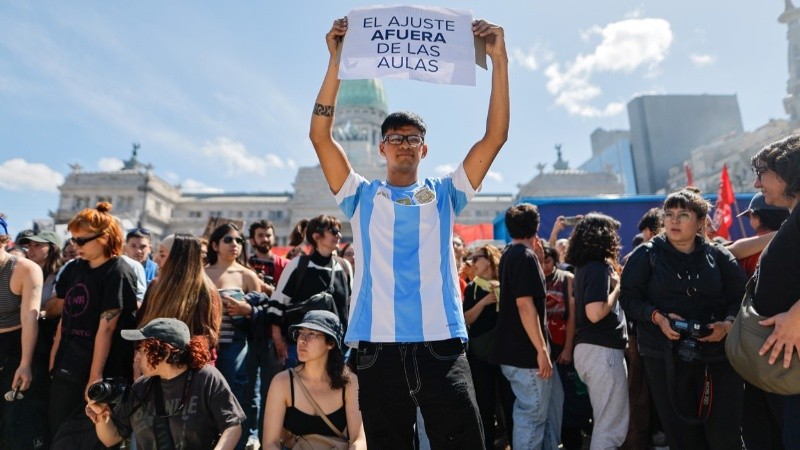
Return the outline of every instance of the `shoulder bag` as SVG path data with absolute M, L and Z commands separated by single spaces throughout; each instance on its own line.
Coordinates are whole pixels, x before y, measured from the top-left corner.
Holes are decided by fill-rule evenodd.
M 768 355 L 760 356 L 758 352 L 761 347 L 774 330 L 774 327 L 761 326 L 758 322 L 767 318 L 758 314 L 753 306 L 751 295 L 745 294 L 740 310 L 726 339 L 725 348 L 728 359 L 731 365 L 743 379 L 764 391 L 782 395 L 792 395 L 800 393 L 800 365 L 794 360 L 788 369 L 784 369 L 781 358 L 773 364 L 769 364 Z
M 290 302 L 285 311 L 284 316 L 284 322 L 289 325 L 300 323 L 307 312 L 314 310 L 326 310 L 338 315 L 338 309 L 333 297 L 335 272 L 334 259 L 332 256 L 329 266 L 331 271 L 330 281 L 327 289 L 308 298 L 297 302 Z M 304 262 L 301 258 L 298 269 L 300 273 L 295 286 L 299 286 L 305 273 L 305 268 L 308 264 L 308 260 L 304 261 L 306 266 L 302 266 Z
M 316 413 L 336 435 L 337 437 L 326 436 L 318 434 L 296 435 L 285 429 L 281 441 L 286 448 L 294 450 L 347 450 L 351 444 L 346 437 L 345 433 L 337 429 L 324 413 L 314 399 L 300 378 L 293 369 L 290 369 L 293 375 L 293 379 L 297 380 L 299 386 L 304 395 L 310 402 Z

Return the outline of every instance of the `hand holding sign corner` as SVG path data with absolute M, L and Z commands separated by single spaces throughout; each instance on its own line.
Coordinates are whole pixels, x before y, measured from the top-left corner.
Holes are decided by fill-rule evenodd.
M 494 61 L 498 58 L 507 58 L 507 56 L 504 39 L 504 31 L 502 27 L 484 20 L 475 20 L 472 24 L 473 33 L 476 39 L 476 64 L 487 70 L 485 56 L 487 55 Z
M 342 43 L 348 27 L 348 21 L 347 17 L 342 17 L 344 18 L 334 20 L 331 30 L 326 35 L 326 42 L 332 61 L 338 62 L 341 54 Z

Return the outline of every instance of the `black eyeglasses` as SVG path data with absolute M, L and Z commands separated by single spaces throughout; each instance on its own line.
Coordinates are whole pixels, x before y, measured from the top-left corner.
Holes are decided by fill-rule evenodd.
M 78 247 L 82 247 L 89 242 L 90 242 L 104 235 L 102 234 L 104 233 L 100 233 L 90 237 L 73 237 L 70 239 L 72 243 L 78 246 Z
M 236 237 L 228 235 L 226 235 L 220 240 L 223 242 L 227 244 L 231 244 L 235 241 L 238 245 L 243 245 L 244 240 L 240 237 Z
M 391 134 L 385 136 L 383 140 L 388 143 L 394 145 L 401 145 L 404 141 L 408 142 L 409 146 L 413 147 L 417 147 L 424 142 L 424 137 L 419 135 L 409 135 Z
M 755 175 L 758 181 L 761 181 L 761 176 L 770 169 L 766 166 L 753 166 L 752 169 L 753 174 Z

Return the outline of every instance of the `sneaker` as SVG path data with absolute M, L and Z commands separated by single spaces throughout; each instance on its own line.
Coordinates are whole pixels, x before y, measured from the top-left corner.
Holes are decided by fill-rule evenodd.
M 250 436 L 247 441 L 246 445 L 245 446 L 245 450 L 258 450 L 261 448 L 261 444 L 256 436 Z

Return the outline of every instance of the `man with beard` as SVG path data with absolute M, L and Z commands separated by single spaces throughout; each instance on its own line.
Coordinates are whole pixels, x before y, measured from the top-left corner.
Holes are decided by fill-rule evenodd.
M 262 406 L 266 397 L 266 393 L 274 375 L 284 368 L 277 355 L 272 339 L 264 302 L 253 298 L 251 303 L 254 307 L 251 318 L 252 324 L 248 345 L 249 349 L 247 365 L 249 384 L 249 392 L 252 392 L 253 400 L 250 405 L 242 405 L 248 412 L 248 419 L 246 424 L 249 428 L 248 446 L 252 442 L 260 442 L 264 412 Z M 263 219 L 252 223 L 249 227 L 249 240 L 253 251 L 248 260 L 249 267 L 257 273 L 261 281 L 261 289 L 267 296 L 271 296 L 283 271 L 289 260 L 273 253 L 272 249 L 275 240 L 274 227 L 270 221 Z
M 271 251 L 275 241 L 274 226 L 270 221 L 262 219 L 251 224 L 249 228 L 249 240 L 254 252 L 250 257 L 247 264 L 259 275 L 262 281 L 262 291 L 271 296 L 277 283 L 284 268 L 290 262 L 286 258 L 276 255 Z

